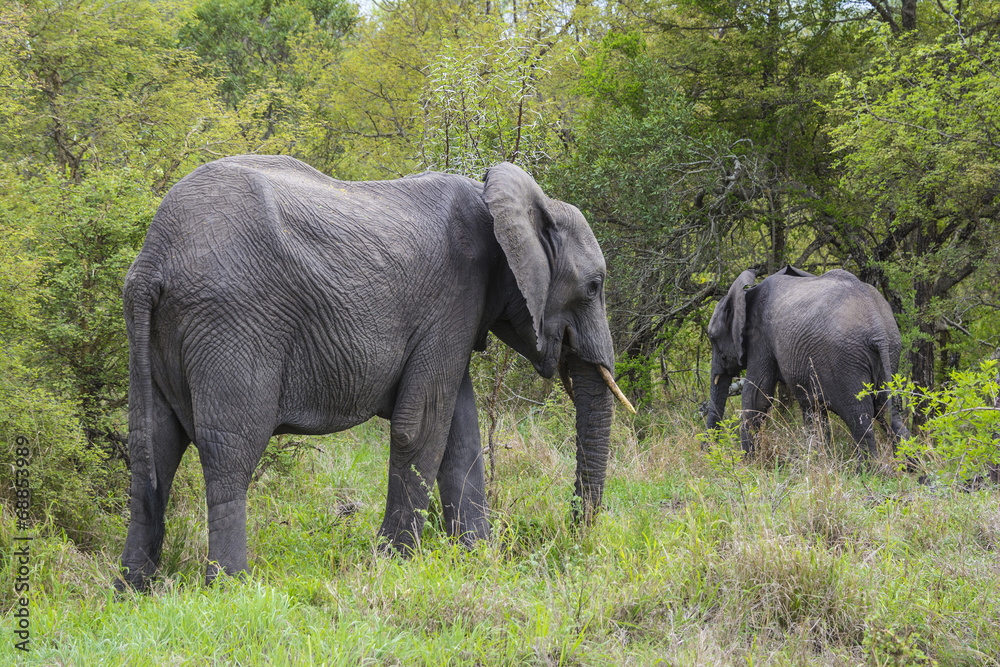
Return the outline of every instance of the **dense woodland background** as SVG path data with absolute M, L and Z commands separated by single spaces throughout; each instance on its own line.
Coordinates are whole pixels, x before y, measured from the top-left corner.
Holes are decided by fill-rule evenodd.
M 893 307 L 905 341 L 901 372 L 926 389 L 939 386 L 953 369 L 975 368 L 1000 347 L 1000 3 L 995 1 L 649 0 L 550 2 L 534 0 L 377 0 L 363 10 L 346 0 L 3 0 L 0 9 L 0 428 L 4 443 L 25 434 L 35 447 L 33 513 L 63 530 L 83 548 L 101 541 L 106 525 L 121 527 L 127 500 L 127 348 L 120 306 L 120 284 L 164 192 L 197 165 L 225 155 L 253 152 L 290 154 L 339 179 L 383 179 L 431 169 L 480 177 L 490 165 L 505 159 L 526 167 L 550 194 L 580 206 L 600 239 L 609 263 L 608 305 L 622 385 L 652 421 L 668 410 L 692 411 L 707 396 L 707 322 L 715 301 L 739 272 L 753 266 L 761 276 L 789 263 L 816 272 L 842 266 L 879 288 Z M 546 389 L 495 347 L 479 360 L 481 397 L 544 402 Z M 5 446 L 0 454 L 3 502 L 14 502 L 8 476 L 14 456 Z M 495 378 L 504 372 L 508 388 L 502 392 Z

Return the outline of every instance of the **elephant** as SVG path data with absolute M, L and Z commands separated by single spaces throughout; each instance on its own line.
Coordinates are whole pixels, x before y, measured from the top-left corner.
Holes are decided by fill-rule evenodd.
M 510 162 L 490 167 L 482 183 L 463 176 L 431 172 L 388 181 L 341 182 L 287 156 L 235 156 L 201 165 L 172 187 L 157 210 L 140 251 L 124 280 L 123 300 L 130 355 L 129 446 L 132 455 L 130 517 L 116 588 L 144 590 L 157 570 L 164 534 L 164 510 L 178 463 L 191 441 L 198 451 L 206 486 L 209 540 L 206 584 L 221 574 L 240 575 L 247 573 L 246 494 L 253 473 L 272 434 L 326 434 L 344 430 L 377 416 L 391 421 L 386 510 L 378 535 L 385 551 L 407 555 L 415 548 L 435 481 L 448 534 L 467 546 L 489 536 L 483 457 L 470 369 L 471 352 L 485 349 L 488 331 L 530 361 L 541 376 L 549 379 L 558 370 L 576 409 L 576 520 L 593 521 L 602 500 L 615 395 L 628 404 L 614 380 L 615 359 L 604 298 L 606 263 L 596 238 L 578 208 L 546 196 L 530 175 Z
M 756 273 L 750 269 L 741 273 L 715 308 L 707 330 L 712 349 L 710 397 L 708 404 L 707 426 L 712 430 L 722 421 L 731 380 L 746 369 L 746 384 L 742 391 L 741 445 L 746 455 L 754 454 L 757 433 L 771 405 L 777 381 L 785 383 L 807 418 L 817 414 L 828 434 L 827 412 L 832 411 L 843 419 L 863 457 L 870 458 L 875 452 L 873 418 L 881 423 L 894 444 L 909 434 L 887 391 L 881 388 L 898 370 L 902 339 L 888 303 L 876 289 L 841 268 L 819 276 L 788 266 L 755 285 Z M 858 400 L 867 382 L 877 391 Z

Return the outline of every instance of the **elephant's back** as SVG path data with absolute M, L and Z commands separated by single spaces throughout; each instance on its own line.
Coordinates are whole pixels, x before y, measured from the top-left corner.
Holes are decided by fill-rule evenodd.
M 458 216 L 481 217 L 488 215 L 481 197 L 482 185 L 464 177 L 432 173 L 390 181 L 347 182 L 333 179 L 288 156 L 238 156 L 204 164 L 176 184 L 165 197 L 148 232 L 143 251 L 150 261 L 158 262 L 165 277 L 174 274 L 199 275 L 218 271 L 230 276 L 243 272 L 256 277 L 272 268 L 293 265 L 300 271 L 315 267 L 321 274 L 342 266 L 351 268 L 341 278 L 349 281 L 352 274 L 379 275 L 444 258 L 459 234 L 450 223 Z
M 775 281 L 768 292 L 769 309 L 783 313 L 804 327 L 814 328 L 826 332 L 858 331 L 858 329 L 883 328 L 883 312 L 878 301 L 885 302 L 870 285 L 864 283 L 848 272 L 837 269 L 819 276 L 797 277 L 775 276 L 767 281 Z
M 844 391 L 857 393 L 864 382 L 874 382 L 882 376 L 880 346 L 887 343 L 892 347 L 893 331 L 896 339 L 895 348 L 898 359 L 898 331 L 893 320 L 889 331 L 882 311 L 867 285 L 849 273 L 841 271 L 834 275 L 786 278 L 774 285 L 770 294 L 768 310 L 776 353 L 783 376 L 790 386 L 802 386 L 808 388 L 816 375 L 822 386 L 831 390 L 835 387 L 851 385 Z

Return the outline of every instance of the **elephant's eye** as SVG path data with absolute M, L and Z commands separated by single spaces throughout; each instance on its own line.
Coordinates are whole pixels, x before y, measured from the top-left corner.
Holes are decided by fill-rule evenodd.
M 596 278 L 591 280 L 587 286 L 587 294 L 588 298 L 595 298 L 600 292 L 602 285 L 602 281 L 600 278 Z

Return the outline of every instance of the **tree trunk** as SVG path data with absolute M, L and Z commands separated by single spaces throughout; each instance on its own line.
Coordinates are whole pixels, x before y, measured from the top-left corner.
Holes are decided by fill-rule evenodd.
M 901 26 L 904 33 L 917 30 L 917 4 L 916 0 L 902 0 L 901 7 Z
M 935 385 L 935 357 L 934 324 L 928 313 L 934 293 L 934 282 L 931 277 L 918 274 L 914 281 L 914 305 L 920 336 L 909 353 L 912 379 L 919 387 L 932 390 Z M 925 225 L 916 231 L 914 257 L 919 258 L 926 256 L 935 243 L 933 225 Z M 928 419 L 926 402 L 916 400 L 912 429 L 917 432 Z

